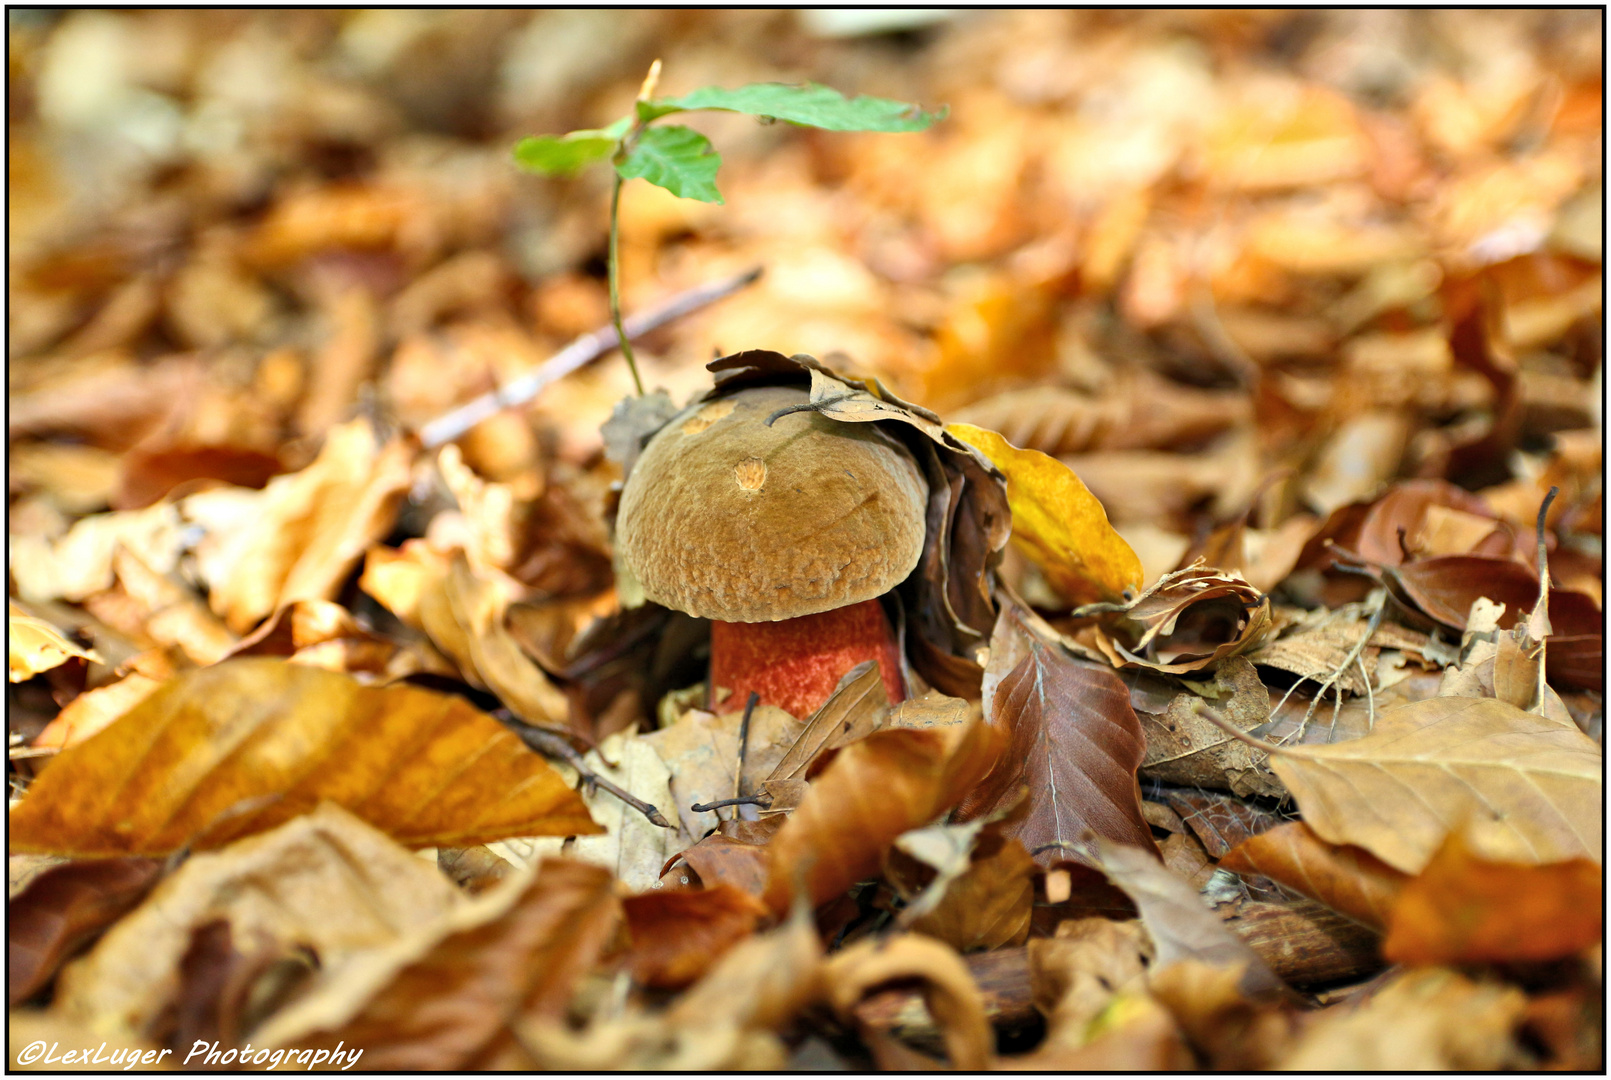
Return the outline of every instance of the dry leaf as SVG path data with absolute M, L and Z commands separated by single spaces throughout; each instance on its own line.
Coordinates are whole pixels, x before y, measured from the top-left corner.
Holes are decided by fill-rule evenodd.
M 1286 789 L 1270 770 L 1264 752 L 1235 739 L 1194 711 L 1193 704 L 1210 694 L 1219 713 L 1239 730 L 1250 730 L 1270 720 L 1270 697 L 1250 662 L 1244 657 L 1232 657 L 1217 666 L 1212 683 L 1164 697 L 1165 707 L 1158 710 L 1154 697 L 1135 691 L 1145 681 L 1149 686 L 1160 678 L 1142 668 L 1120 672 L 1120 678 L 1132 687 L 1131 702 L 1143 702 L 1135 709 L 1146 741 L 1146 756 L 1139 771 L 1147 777 L 1183 785 L 1228 789 L 1237 794 L 1285 798 Z
M 577 795 L 512 733 L 460 699 L 405 686 L 365 687 L 348 676 L 273 660 L 239 659 L 183 675 L 165 684 L 98 735 L 61 752 L 9 817 L 12 849 L 84 855 L 163 854 L 185 845 L 203 850 L 280 824 L 327 799 L 338 802 L 404 843 L 419 846 L 462 844 L 549 830 L 560 836 L 598 831 Z
M 954 1070 L 966 1072 L 988 1068 L 993 1056 L 993 1036 L 978 990 L 969 970 L 954 950 L 930 938 L 905 934 L 886 941 L 863 940 L 832 955 L 824 966 L 823 982 L 834 1011 L 846 1022 L 854 1018 L 854 1006 L 874 987 L 895 980 L 921 980 L 925 1004 L 942 1029 L 950 1065 Z M 863 1035 L 870 1040 L 889 1039 L 863 1027 Z
M 623 906 L 632 944 L 626 963 L 637 983 L 658 988 L 682 988 L 700 978 L 725 952 L 751 933 L 767 910 L 751 893 L 718 883 L 702 889 L 660 890 L 625 898 Z
M 34 604 L 56 599 L 79 601 L 110 588 L 114 584 L 113 557 L 119 545 L 135 553 L 153 570 L 164 573 L 175 568 L 182 546 L 180 513 L 170 504 L 159 504 L 144 510 L 93 515 L 77 521 L 65 535 L 52 543 L 35 534 L 9 535 L 9 567 L 19 598 Z
M 742 713 L 732 712 L 717 715 L 696 709 L 687 710 L 675 723 L 644 735 L 642 739 L 660 755 L 671 775 L 670 789 L 686 840 L 692 842 L 716 827 L 720 819 L 717 811 L 692 812 L 690 806 L 760 792 L 765 781 L 799 737 L 803 723 L 779 708 L 758 703 L 750 717 L 742 777 L 734 777 L 738 764 L 739 735 L 743 720 Z
M 1049 583 L 1073 605 L 1094 600 L 1118 601 L 1140 589 L 1144 579 L 1141 565 L 1133 550 L 1113 529 L 1102 506 L 1068 466 L 1035 450 L 1018 450 L 995 432 L 965 424 L 948 424 L 947 431 L 981 450 L 1006 475 L 1008 500 L 1012 512 L 1013 538 L 1048 578 Z
M 1491 860 L 1475 851 L 1457 831 L 1446 840 L 1420 874 L 1404 883 L 1388 922 L 1382 955 L 1391 962 L 1410 965 L 1491 963 L 1555 960 L 1588 948 L 1603 940 L 1603 873 L 1600 865 L 1587 857 L 1540 865 Z
M 432 922 L 415 927 L 393 941 L 327 968 L 319 981 L 252 1035 L 267 1046 L 334 1049 L 339 1043 L 363 1050 L 366 1067 L 382 1070 L 453 1069 L 462 1068 L 509 1025 L 524 1017 L 550 1019 L 563 1015 L 575 982 L 594 962 L 620 919 L 609 873 L 601 868 L 566 860 L 546 860 Z
M 1319 838 L 1304 822 L 1289 822 L 1247 839 L 1219 860 L 1222 868 L 1236 872 L 1260 874 L 1374 929 L 1385 929 L 1390 910 L 1407 878 L 1361 848 L 1328 844 Z
M 224 917 L 242 938 L 264 934 L 283 944 L 312 946 L 327 966 L 441 917 L 462 903 L 458 891 L 431 866 L 343 810 L 328 804 L 261 836 L 246 839 L 224 851 L 193 856 L 166 878 L 140 907 L 115 924 L 89 955 L 63 969 L 52 1012 L 108 1033 L 149 1031 L 176 986 L 176 972 L 194 927 Z
M 14 604 L 8 604 L 8 676 L 10 682 L 18 682 L 61 665 L 71 658 L 81 658 L 88 661 L 102 662 L 100 656 L 92 649 L 86 650 L 73 643 L 51 624 L 24 612 Z
M 31 880 L 28 887 L 11 898 L 7 905 L 8 1003 L 12 1007 L 32 996 L 54 976 L 59 965 L 142 900 L 160 878 L 164 866 L 158 861 L 139 857 L 66 863 L 46 870 Z
M 715 832 L 680 853 L 679 858 L 698 875 L 700 881 L 709 887 L 719 884 L 729 885 L 758 898 L 765 892 L 767 878 L 767 858 L 765 845 L 749 843 Z
M 1327 842 L 1360 846 L 1401 872 L 1419 873 L 1450 831 L 1467 825 L 1481 826 L 1484 851 L 1527 862 L 1551 862 L 1576 857 L 1598 858 L 1602 843 L 1603 759 L 1600 747 L 1579 730 L 1493 699 L 1431 698 L 1381 711 L 1370 735 L 1331 746 L 1291 747 L 1272 757 L 1272 767 L 1291 790 L 1308 825 Z

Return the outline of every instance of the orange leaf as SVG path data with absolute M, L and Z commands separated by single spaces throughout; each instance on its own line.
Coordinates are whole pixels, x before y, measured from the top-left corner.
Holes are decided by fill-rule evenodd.
M 10 850 L 92 856 L 167 853 L 187 845 L 200 849 L 218 847 L 237 837 L 267 830 L 329 799 L 407 845 L 463 845 L 511 836 L 591 834 L 600 831 L 561 776 L 509 731 L 461 699 L 406 686 L 367 687 L 347 675 L 271 659 L 241 658 L 185 674 L 166 683 L 102 732 L 61 752 L 10 815 Z
M 1116 601 L 1140 588 L 1144 578 L 1141 562 L 1129 544 L 1113 529 L 1101 504 L 1073 471 L 1061 462 L 1037 451 L 1016 449 L 996 432 L 962 423 L 947 424 L 946 431 L 982 451 L 1007 478 L 1007 493 L 1013 519 L 1012 539 L 1042 569 L 1051 584 L 1071 603 L 1099 600 Z
M 1380 929 L 1386 925 L 1388 915 L 1406 877 L 1359 847 L 1329 844 L 1318 837 L 1304 822 L 1289 822 L 1249 838 L 1221 858 L 1219 867 L 1236 872 L 1261 874 L 1369 927 Z
M 633 944 L 627 961 L 636 980 L 645 985 L 662 988 L 680 988 L 702 976 L 725 951 L 750 934 L 768 909 L 750 894 L 728 885 L 719 884 L 705 889 L 663 890 L 625 898 L 623 904 Z

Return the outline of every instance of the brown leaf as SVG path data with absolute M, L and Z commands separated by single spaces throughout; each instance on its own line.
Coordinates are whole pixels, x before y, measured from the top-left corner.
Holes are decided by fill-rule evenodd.
M 939 871 L 934 881 L 919 893 L 902 889 L 903 897 L 911 902 L 902 914 L 900 925 L 943 941 L 962 952 L 1021 944 L 1029 933 L 1036 865 L 1016 840 L 1003 840 L 996 825 L 990 825 L 976 840 L 970 835 L 945 846 L 938 860 L 919 845 L 922 838 L 933 837 L 937 831 L 977 833 L 986 823 L 977 821 L 958 825 L 936 825 L 909 833 L 896 841 L 897 849 L 927 863 Z
M 822 979 L 835 1012 L 845 1021 L 854 1020 L 854 1006 L 872 989 L 889 981 L 914 979 L 922 981 L 925 1003 L 943 1031 L 950 1066 L 957 1071 L 977 1071 L 987 1068 L 993 1056 L 993 1037 L 978 989 L 965 963 L 954 950 L 928 937 L 905 935 L 886 941 L 862 940 L 831 956 L 825 965 Z M 864 1037 L 877 1034 L 864 1029 Z
M 1146 756 L 1139 771 L 1148 777 L 1176 784 L 1226 789 L 1240 795 L 1286 796 L 1286 789 L 1269 769 L 1265 753 L 1234 739 L 1192 710 L 1192 703 L 1202 699 L 1195 691 L 1172 692 L 1178 682 L 1169 681 L 1165 708 L 1155 712 L 1147 710 L 1157 707 L 1153 697 L 1131 690 L 1131 702 L 1142 701 L 1136 712 L 1146 743 Z M 1249 660 L 1234 656 L 1219 665 L 1206 691 L 1216 694 L 1215 704 L 1222 715 L 1239 729 L 1250 730 L 1270 719 L 1270 697 Z M 1120 673 L 1121 680 L 1134 689 L 1158 677 L 1143 669 L 1131 669 Z
M 1243 973 L 1238 985 L 1250 998 L 1282 993 L 1286 987 L 1250 947 L 1231 934 L 1194 888 L 1163 866 L 1148 850 L 1104 840 L 1099 841 L 1103 872 L 1134 900 L 1155 946 L 1154 969 L 1162 968 L 1179 960 L 1193 959 L 1213 967 L 1242 968 Z
M 227 919 L 217 919 L 194 928 L 178 969 L 179 986 L 174 1006 L 175 1029 L 168 1041 L 179 1048 L 217 1042 L 229 1047 L 239 1044 L 239 1036 L 251 1028 L 310 976 L 317 961 L 306 948 L 287 952 L 284 945 L 261 933 L 238 948 Z
M 763 782 L 803 780 L 813 763 L 821 754 L 862 738 L 883 725 L 889 711 L 889 700 L 876 661 L 863 661 L 842 676 L 833 692 L 807 721 L 799 735 Z M 774 799 L 768 809 L 774 811 L 793 809 L 793 804 Z
M 717 833 L 709 836 L 681 852 L 679 856 L 698 876 L 706 886 L 727 885 L 759 898 L 766 890 L 768 854 L 764 845 L 748 843 Z
M 1218 860 L 1233 848 L 1254 836 L 1276 827 L 1285 820 L 1279 815 L 1248 802 L 1217 792 L 1168 790 L 1163 796 L 1179 815 L 1182 821 L 1203 845 L 1209 857 Z
M 1273 756 L 1272 766 L 1291 791 L 1311 828 L 1329 843 L 1359 845 L 1398 870 L 1412 874 L 1424 867 L 1448 832 L 1469 823 L 1481 825 L 1484 840 L 1518 861 L 1543 862 L 1598 855 L 1602 837 L 1603 761 L 1600 747 L 1575 727 L 1522 711 L 1497 700 L 1443 697 L 1383 710 L 1368 736 L 1334 745 L 1293 747 Z
M 769 872 L 766 900 L 776 913 L 785 910 L 802 874 L 806 892 L 815 905 L 838 895 L 854 883 L 875 873 L 885 850 L 903 832 L 928 823 L 959 800 L 994 765 L 1000 746 L 999 735 L 973 712 L 949 727 L 922 729 L 893 728 L 878 731 L 843 748 L 812 784 L 807 794 L 768 846 Z
M 378 1070 L 459 1069 L 508 1025 L 522 1017 L 552 1019 L 563 1015 L 575 982 L 593 963 L 620 919 L 611 876 L 605 869 L 570 860 L 546 860 L 532 872 L 524 873 L 465 904 L 445 918 L 421 927 L 347 966 L 330 968 L 320 981 L 253 1034 L 267 1046 L 332 1049 L 341 1043 L 364 1050 L 365 1066 Z
M 1442 480 L 1412 480 L 1399 483 L 1372 505 L 1361 523 L 1353 550 L 1367 560 L 1385 566 L 1397 566 L 1426 555 L 1466 554 L 1470 548 L 1453 551 L 1428 550 L 1430 516 L 1434 508 L 1444 508 L 1488 520 L 1484 535 L 1498 524 L 1486 503 L 1463 489 Z
M 690 806 L 760 792 L 765 780 L 800 736 L 802 722 L 780 708 L 759 703 L 751 715 L 742 778 L 736 778 L 742 712 L 731 712 L 718 715 L 690 708 L 674 723 L 641 737 L 662 758 L 671 774 L 671 791 L 686 838 L 691 841 L 706 834 L 720 822 L 718 811 L 692 812 Z
M 1459 832 L 1452 833 L 1419 875 L 1405 883 L 1392 910 L 1382 954 L 1391 962 L 1405 964 L 1459 964 L 1554 960 L 1599 943 L 1603 937 L 1603 874 L 1600 865 L 1586 857 L 1541 865 L 1491 860 L 1474 850 Z
M 52 1011 L 65 1019 L 132 1033 L 146 1032 L 156 1022 L 176 987 L 175 974 L 195 928 L 215 919 L 227 919 L 241 940 L 256 940 L 261 934 L 287 947 L 301 944 L 313 948 L 326 966 L 394 939 L 397 935 L 446 915 L 463 901 L 457 889 L 432 867 L 340 808 L 327 804 L 266 834 L 241 841 L 224 851 L 194 855 L 163 881 L 141 906 L 117 922 L 87 956 L 66 966 L 59 979 Z
M 1026 783 L 1031 791 L 1024 817 L 1005 826 L 1003 835 L 1018 839 L 1036 859 L 1046 865 L 1060 857 L 1091 858 L 1088 833 L 1154 850 L 1151 834 L 1142 815 L 1136 772 L 1145 754 L 1140 726 L 1130 705 L 1127 689 L 1113 672 L 1070 657 L 1060 649 L 1030 639 L 1027 652 L 996 686 L 992 695 L 990 724 L 1009 740 L 996 767 L 964 805 L 962 813 L 969 818 L 988 814 Z M 1001 642 L 1006 622 L 994 640 Z
M 1099 631 L 1096 641 L 1116 667 L 1139 666 L 1176 674 L 1203 669 L 1223 659 L 1255 648 L 1271 629 L 1269 599 L 1236 574 L 1196 565 L 1166 574 L 1133 601 L 1116 610 L 1141 629 L 1132 649 Z
M 514 734 L 459 699 L 405 686 L 365 687 L 348 676 L 273 660 L 239 659 L 182 675 L 164 685 L 99 734 L 60 753 L 10 816 L 11 849 L 87 855 L 162 854 L 186 845 L 204 849 L 280 824 L 328 799 L 338 801 L 407 845 L 472 844 L 511 835 L 570 835 L 597 832 L 579 798 L 544 760 L 527 749 Z
M 1210 966 L 1194 960 L 1183 960 L 1152 972 L 1147 983 L 1153 995 L 1170 1013 L 1202 1060 L 1215 1070 L 1243 1073 L 1268 1069 L 1289 1044 L 1304 1019 L 1287 1003 L 1272 999 L 1252 1000 L 1241 991 L 1241 970 Z
M 49 868 L 31 880 L 26 888 L 7 902 L 8 1002 L 12 1007 L 32 996 L 50 980 L 65 960 L 141 901 L 159 879 L 163 868 L 160 861 L 141 858 L 73 862 Z
M 1374 929 L 1384 929 L 1393 903 L 1406 880 L 1404 875 L 1358 847 L 1326 844 L 1304 822 L 1289 822 L 1244 840 L 1220 860 L 1220 866 L 1231 871 L 1260 874 Z
M 659 988 L 682 988 L 704 975 L 721 955 L 752 932 L 767 909 L 749 892 L 718 883 L 702 889 L 662 890 L 624 898 L 623 907 L 633 944 L 626 960 L 635 980 L 644 985 Z

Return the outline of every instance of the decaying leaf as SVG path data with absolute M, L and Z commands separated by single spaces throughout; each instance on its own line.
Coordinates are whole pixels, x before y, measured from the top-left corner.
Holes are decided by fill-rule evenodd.
M 750 892 L 718 883 L 702 889 L 661 889 L 623 899 L 623 908 L 632 943 L 627 963 L 636 981 L 653 988 L 682 988 L 705 974 L 723 953 L 751 933 L 767 910 Z
M 203 850 L 280 824 L 328 800 L 337 801 L 407 845 L 471 844 L 512 835 L 593 833 L 598 830 L 578 797 L 551 767 L 502 726 L 457 698 L 405 686 L 367 687 L 344 675 L 275 660 L 239 659 L 185 674 L 165 684 L 100 733 L 61 752 L 10 816 L 11 849 L 81 855 L 164 854 L 186 845 Z
M 345 811 L 328 804 L 260 836 L 246 839 L 224 851 L 194 855 L 158 886 L 140 907 L 115 924 L 88 955 L 63 969 L 52 1009 L 59 1016 L 106 1032 L 136 1034 L 149 1030 L 176 987 L 178 963 L 189 944 L 191 930 L 213 919 L 226 918 L 238 936 L 263 934 L 280 943 L 310 945 L 327 965 L 394 940 L 398 935 L 442 917 L 462 904 L 457 889 L 428 864 Z
M 159 878 L 163 868 L 159 861 L 139 857 L 66 863 L 46 870 L 31 880 L 27 888 L 7 902 L 8 1002 L 11 1007 L 28 998 L 45 985 L 65 959 L 142 900 Z
M 1286 789 L 1270 770 L 1265 753 L 1231 737 L 1193 710 L 1193 703 L 1211 695 L 1216 708 L 1232 724 L 1245 732 L 1270 719 L 1270 697 L 1248 659 L 1234 656 L 1217 666 L 1212 682 L 1177 692 L 1159 676 L 1140 668 L 1120 673 L 1120 678 L 1129 686 L 1146 744 L 1146 755 L 1139 771 L 1147 777 L 1195 787 L 1227 787 L 1236 794 L 1285 798 Z M 1165 708 L 1156 712 L 1158 697 L 1137 691 L 1144 681 L 1149 689 L 1163 689 Z
M 100 658 L 92 648 L 87 650 L 70 641 L 50 623 L 25 613 L 14 604 L 8 604 L 8 677 L 10 682 L 22 681 L 42 672 L 59 666 L 74 657 L 100 662 Z
M 1553 960 L 1572 954 L 1603 941 L 1603 868 L 1588 857 L 1544 864 L 1526 864 L 1485 858 L 1471 847 L 1460 832 L 1450 834 L 1420 874 L 1404 883 L 1391 912 L 1382 954 L 1391 962 L 1405 964 L 1458 964 Z
M 1007 478 L 1007 496 L 1012 512 L 1013 538 L 1041 569 L 1051 584 L 1071 605 L 1092 601 L 1121 601 L 1141 588 L 1143 577 L 1140 561 L 1126 541 L 1112 527 L 1101 504 L 1067 465 L 1036 450 L 1018 450 L 996 432 L 962 423 L 953 423 L 945 430 L 982 451 Z
M 906 979 L 921 980 L 925 1003 L 943 1031 L 950 1066 L 957 1071 L 977 1071 L 988 1067 L 993 1055 L 991 1030 L 977 988 L 967 968 L 955 951 L 929 937 L 905 935 L 885 941 L 861 941 L 833 955 L 824 966 L 823 982 L 834 1010 L 845 1020 L 854 1018 L 854 1007 L 869 990 L 885 982 Z M 891 1038 L 863 1028 L 863 1033 L 876 1049 Z
M 1116 667 L 1141 666 L 1172 673 L 1193 672 L 1256 647 L 1271 629 L 1270 600 L 1237 575 L 1196 565 L 1163 576 L 1132 602 L 1115 608 L 1140 630 L 1132 650 L 1117 639 L 1099 632 L 1095 640 Z
M 759 703 L 750 716 L 742 777 L 736 777 L 742 712 L 715 714 L 696 709 L 687 710 L 676 722 L 642 737 L 660 756 L 670 773 L 670 790 L 686 840 L 692 842 L 715 828 L 719 820 L 717 811 L 693 812 L 690 806 L 761 792 L 767 779 L 801 736 L 802 722 L 780 708 Z
M 1221 858 L 1219 865 L 1228 870 L 1262 875 L 1376 930 L 1385 929 L 1394 902 L 1407 878 L 1359 847 L 1326 844 L 1304 822 L 1289 822 L 1247 839 Z
M 1054 1055 L 1065 1054 L 1085 1046 L 1093 1035 L 1092 1027 L 1117 994 L 1142 988 L 1152 944 L 1139 920 L 1118 921 L 1095 917 L 1066 920 L 1059 924 L 1053 937 L 1032 940 L 1027 954 L 1035 1006 L 1047 1020 L 1047 1036 L 1033 1058 L 1051 1064 Z M 1021 1059 L 1014 1064 L 1027 1068 L 1030 1062 Z
M 1599 746 L 1577 729 L 1494 700 L 1443 697 L 1383 710 L 1369 736 L 1334 745 L 1292 747 L 1273 757 L 1272 766 L 1292 792 L 1308 825 L 1328 843 L 1358 845 L 1401 872 L 1419 873 L 1450 831 L 1464 826 L 1480 828 L 1483 851 L 1517 861 L 1540 863 L 1600 855 L 1602 833 L 1603 759 Z
M 333 1049 L 339 1044 L 361 1048 L 376 1069 L 462 1069 L 509 1024 L 526 1017 L 551 1019 L 563 1014 L 576 979 L 593 963 L 620 918 L 608 871 L 570 860 L 547 860 L 442 916 L 326 971 L 312 987 L 253 1034 L 265 1045 Z
M 899 836 L 885 859 L 885 875 L 907 903 L 896 924 L 942 940 L 960 952 L 1020 944 L 1029 933 L 1036 865 L 1018 842 L 1001 837 L 1000 820 L 1018 807 L 1012 803 L 989 817 L 961 823 L 937 823 Z
M 20 599 L 32 603 L 60 599 L 79 601 L 110 588 L 114 582 L 113 555 L 120 546 L 138 554 L 147 565 L 162 573 L 175 568 L 182 546 L 181 533 L 183 525 L 178 510 L 170 504 L 160 503 L 144 510 L 92 515 L 77 521 L 67 533 L 53 543 L 33 533 L 9 537 L 9 569 Z

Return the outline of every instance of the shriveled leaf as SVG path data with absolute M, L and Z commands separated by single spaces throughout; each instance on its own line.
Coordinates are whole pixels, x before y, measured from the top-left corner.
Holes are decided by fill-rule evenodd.
M 64 536 L 53 542 L 34 534 L 9 535 L 9 567 L 18 598 L 31 603 L 60 599 L 79 602 L 114 585 L 113 556 L 120 545 L 139 554 L 147 564 L 160 571 L 172 570 L 180 557 L 183 523 L 175 506 L 162 503 L 143 510 L 91 515 L 76 522 Z
M 1238 986 L 1251 998 L 1284 991 L 1284 983 L 1246 943 L 1231 934 L 1190 884 L 1167 869 L 1148 850 L 1103 840 L 1099 842 L 1103 872 L 1135 902 L 1155 947 L 1154 968 L 1161 968 L 1180 960 L 1196 960 L 1213 967 L 1243 969 Z
M 1012 512 L 1012 538 L 1046 575 L 1050 584 L 1068 601 L 1075 604 L 1096 600 L 1120 601 L 1141 588 L 1144 578 L 1140 560 L 1126 541 L 1113 529 L 1101 504 L 1067 465 L 1036 450 L 1018 450 L 995 432 L 968 424 L 952 423 L 945 430 L 982 451 L 1007 477 L 1007 496 Z
M 163 854 L 187 845 L 203 850 L 280 824 L 330 799 L 408 845 L 468 844 L 511 835 L 592 833 L 598 831 L 578 797 L 554 770 L 504 727 L 459 699 L 407 686 L 367 687 L 345 675 L 273 660 L 239 659 L 182 675 L 159 688 L 101 733 L 62 752 L 9 816 L 11 849 L 83 855 Z
M 1168 790 L 1162 796 L 1177 813 L 1183 823 L 1200 842 L 1211 859 L 1220 859 L 1233 848 L 1251 838 L 1278 826 L 1285 820 L 1279 815 L 1252 803 L 1218 792 Z
M 632 943 L 627 962 L 636 982 L 656 988 L 683 988 L 703 975 L 723 953 L 750 934 L 768 909 L 747 891 L 718 883 L 703 889 L 662 889 L 625 898 L 622 902 Z
M 1229 790 L 1241 796 L 1256 795 L 1283 798 L 1287 790 L 1268 767 L 1267 754 L 1233 738 L 1194 711 L 1192 704 L 1211 694 L 1214 707 L 1234 726 L 1245 731 L 1265 723 L 1270 717 L 1270 696 L 1251 663 L 1244 657 L 1232 657 L 1217 666 L 1212 682 L 1162 698 L 1167 704 L 1158 712 L 1147 711 L 1157 707 L 1155 696 L 1133 689 L 1145 682 L 1150 690 L 1161 677 L 1143 669 L 1128 669 L 1119 676 L 1131 688 L 1131 703 L 1141 702 L 1136 711 L 1145 740 L 1146 756 L 1140 769 L 1141 775 L 1171 783 Z
M 39 673 L 59 666 L 74 657 L 100 662 L 101 657 L 92 649 L 85 649 L 75 644 L 48 622 L 27 614 L 13 604 L 8 604 L 8 676 L 10 682 L 23 681 Z
M 1474 979 L 1442 967 L 1408 970 L 1363 1003 L 1336 1005 L 1320 1014 L 1274 1067 L 1283 1070 L 1325 1072 L 1490 1071 L 1519 1066 L 1523 1059 L 1514 1034 L 1527 1003 L 1521 990 L 1490 979 Z
M 1441 697 L 1386 709 L 1366 737 L 1329 746 L 1296 746 L 1273 756 L 1272 767 L 1292 792 L 1309 826 L 1329 843 L 1359 845 L 1402 873 L 1419 873 L 1450 831 L 1468 824 L 1481 827 L 1484 850 L 1525 862 L 1552 862 L 1576 857 L 1599 858 L 1602 843 L 1603 755 L 1599 746 L 1579 730 L 1492 699 Z
M 1033 1057 L 1043 1060 L 1078 1050 L 1090 1041 L 1093 1023 L 1113 1001 L 1116 994 L 1141 988 L 1152 945 L 1140 921 L 1092 917 L 1062 921 L 1057 927 L 1054 937 L 1031 940 L 1027 950 L 1033 1002 L 1047 1021 L 1047 1037 Z M 1014 1062 L 1020 1067 L 1029 1067 L 1029 1061 Z
M 546 175 L 568 175 L 594 161 L 609 156 L 629 126 L 629 122 L 623 119 L 609 128 L 573 131 L 560 136 L 548 135 L 522 138 L 516 145 L 513 152 L 515 160 L 522 168 Z
M 328 969 L 317 983 L 253 1034 L 265 1045 L 333 1049 L 340 1043 L 364 1049 L 364 1064 L 376 1070 L 460 1069 L 507 1026 L 523 1017 L 553 1018 L 563 1014 L 575 982 L 594 962 L 621 917 L 607 870 L 569 860 L 548 860 L 466 903 L 446 917 L 416 929 L 385 946 Z
M 1390 962 L 1410 965 L 1493 963 L 1553 960 L 1573 954 L 1603 941 L 1603 872 L 1600 865 L 1587 857 L 1533 865 L 1484 858 L 1457 832 L 1450 835 L 1420 874 L 1404 883 L 1388 923 L 1382 954 Z
M 1326 844 L 1303 822 L 1288 822 L 1245 840 L 1220 859 L 1219 866 L 1230 871 L 1262 875 L 1378 931 L 1386 927 L 1391 908 L 1405 881 L 1405 876 L 1359 847 Z
M 883 725 L 889 711 L 888 697 L 877 662 L 863 661 L 843 676 L 832 694 L 808 720 L 797 738 L 762 784 L 774 795 L 768 810 L 775 812 L 792 809 L 798 800 L 782 797 L 795 790 L 775 783 L 803 780 L 812 763 L 823 753 L 864 737 Z
M 680 97 L 656 100 L 639 106 L 646 119 L 678 111 L 707 109 L 737 112 L 835 131 L 918 132 L 945 118 L 947 109 L 929 113 L 915 105 L 863 95 L 848 99 L 833 89 L 817 84 L 756 83 L 732 89 L 705 87 Z
M 1141 595 L 1119 610 L 1140 632 L 1131 648 L 1114 637 L 1098 632 L 1096 643 L 1116 666 L 1141 666 L 1176 674 L 1199 670 L 1257 647 L 1271 630 L 1270 601 L 1238 575 L 1196 565 L 1164 575 Z
M 646 129 L 615 168 L 624 179 L 642 178 L 680 197 L 718 204 L 725 202 L 714 183 L 722 159 L 704 135 L 682 125 L 658 125 Z
M 910 921 L 913 931 L 934 937 L 964 952 L 1022 944 L 1030 931 L 1036 865 L 1018 841 L 992 834 L 984 837 L 965 868 L 947 883 L 933 908 Z
M 242 940 L 262 935 L 280 943 L 312 947 L 326 966 L 393 940 L 395 936 L 444 916 L 462 903 L 458 890 L 430 865 L 345 811 L 328 804 L 261 836 L 250 838 L 219 852 L 194 855 L 161 883 L 143 905 L 116 923 L 86 957 L 67 966 L 60 977 L 52 1011 L 66 1019 L 133 1033 L 146 1031 L 157 1019 L 175 986 L 175 975 L 194 928 L 216 919 L 227 919 Z
M 996 684 L 990 704 L 990 723 L 1008 742 L 994 770 L 965 803 L 963 813 L 967 818 L 990 812 L 1026 784 L 1030 793 L 1024 814 L 1005 825 L 1003 835 L 1019 840 L 1030 854 L 1045 865 L 1067 856 L 1095 862 L 1088 843 L 1093 835 L 1154 850 L 1151 835 L 1143 816 L 1136 772 L 1145 754 L 1141 731 L 1124 685 L 1112 671 L 1070 657 L 1060 649 L 1031 638 L 1021 660 Z M 1000 642 L 1002 656 L 1011 656 L 1004 640 L 1012 634 L 1010 611 L 1004 611 L 994 642 Z
M 8 1002 L 12 1007 L 30 997 L 51 979 L 62 962 L 143 899 L 162 874 L 162 862 L 139 857 L 66 863 L 45 870 L 7 904 Z
M 886 942 L 865 939 L 833 955 L 824 966 L 823 981 L 835 1012 L 844 1020 L 854 1020 L 854 1006 L 875 986 L 897 980 L 921 980 L 925 1004 L 941 1027 L 951 1068 L 961 1072 L 986 1069 L 993 1058 L 993 1037 L 978 988 L 964 961 L 952 948 L 921 935 L 902 935 Z M 863 1027 L 864 1038 L 888 1039 Z
M 877 731 L 839 751 L 768 846 L 769 876 L 766 899 L 775 912 L 786 910 L 800 881 L 814 905 L 838 895 L 852 884 L 876 872 L 884 852 L 900 834 L 927 823 L 952 806 L 992 767 L 999 751 L 1000 739 L 974 712 L 951 726 L 922 729 L 894 728 Z

